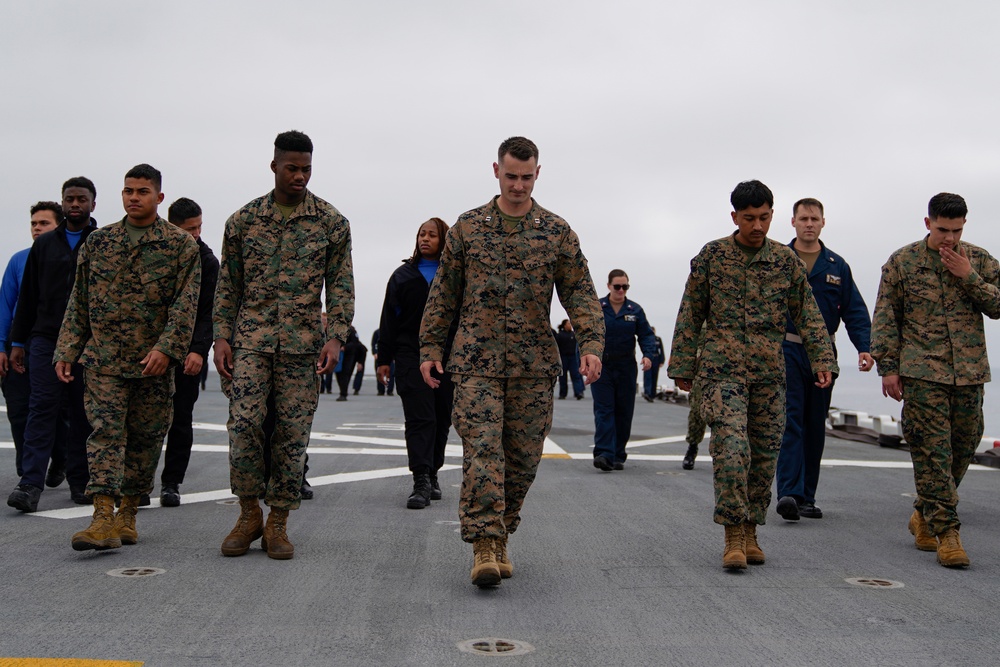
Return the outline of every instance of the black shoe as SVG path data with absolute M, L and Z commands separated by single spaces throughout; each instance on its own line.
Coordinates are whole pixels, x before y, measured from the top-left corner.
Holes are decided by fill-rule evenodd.
M 79 505 L 92 505 L 92 499 L 86 492 L 86 487 L 78 487 L 70 486 L 70 497 L 72 502 Z
M 392 391 L 387 391 L 386 394 L 388 396 L 392 396 L 394 395 Z
M 441 488 L 438 479 L 437 474 L 431 474 L 430 477 L 431 488 L 430 499 L 433 500 L 442 500 L 442 495 Z
M 803 503 L 799 505 L 799 516 L 806 518 L 819 519 L 823 517 L 823 514 L 820 508 L 816 507 L 814 503 Z
M 354 395 L 359 395 L 359 390 L 357 389 L 356 388 L 353 392 Z
M 643 391 L 642 396 L 646 401 L 651 403 L 654 402 L 654 397 L 644 392 Z
M 606 472 L 611 471 L 614 469 L 612 464 L 603 456 L 596 456 L 593 461 L 594 467 Z
M 162 486 L 160 500 L 161 506 L 166 507 L 178 507 L 181 503 L 181 498 L 177 484 L 167 484 Z
M 336 398 L 336 402 L 345 402 L 348 400 L 347 396 L 341 395 Z
M 682 468 L 685 470 L 693 470 L 698 449 L 697 445 L 690 445 L 682 461 Z
M 800 517 L 799 508 L 798 504 L 795 498 L 791 496 L 783 496 L 778 501 L 776 507 L 776 512 L 784 519 L 788 521 L 798 521 Z
M 624 470 L 624 466 L 623 462 L 615 462 L 613 465 L 613 470 L 618 471 L 622 471 Z
M 407 509 L 422 509 L 430 505 L 432 488 L 429 474 L 419 474 L 415 473 L 413 476 L 414 481 L 413 490 L 408 499 L 406 505 Z
M 585 397 L 584 396 L 583 394 L 579 394 L 575 396 L 576 400 L 581 400 Z
M 36 512 L 42 489 L 31 485 L 23 485 L 17 485 L 8 498 L 7 504 L 12 507 L 26 513 Z
M 558 396 L 559 400 L 565 400 L 566 398 L 566 396 Z
M 66 476 L 64 467 L 58 467 L 54 465 L 50 465 L 45 480 L 45 485 L 50 488 L 56 488 L 65 480 Z
M 314 497 L 314 492 L 311 486 L 305 478 L 303 478 L 303 482 L 300 491 L 300 496 L 302 500 L 312 500 Z

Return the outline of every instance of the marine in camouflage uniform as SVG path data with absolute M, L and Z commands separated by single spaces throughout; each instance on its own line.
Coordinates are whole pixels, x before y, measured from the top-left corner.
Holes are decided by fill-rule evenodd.
M 715 497 L 714 522 L 730 527 L 752 526 L 755 545 L 755 525 L 764 524 L 784 425 L 784 364 L 781 346 L 784 338 L 786 309 L 801 335 L 814 371 L 829 384 L 831 372 L 838 371 L 829 338 L 810 288 L 804 266 L 789 247 L 766 238 L 773 208 L 773 197 L 765 185 L 756 181 L 739 184 L 732 197 L 737 233 L 706 244 L 692 262 L 676 324 L 667 374 L 687 391 L 696 377 L 702 382 L 701 414 L 711 430 L 710 451 L 713 458 Z M 727 530 L 727 554 L 731 533 L 742 553 L 742 532 Z
M 129 214 L 123 221 L 92 231 L 79 253 L 75 280 L 55 349 L 56 372 L 62 381 L 70 381 L 70 365 L 78 360 L 85 370 L 85 408 L 93 431 L 87 442 L 90 481 L 86 491 L 95 498 L 95 523 L 100 505 L 122 494 L 124 512 L 131 511 L 132 542 L 121 536 L 128 543 L 134 543 L 134 509 L 140 495 L 152 491 L 154 474 L 172 415 L 173 373 L 167 370 L 184 359 L 191 343 L 200 286 L 201 268 L 199 247 L 190 234 L 156 216 L 156 203 L 152 203 L 149 226 L 133 226 L 138 214 L 132 205 L 143 206 L 161 196 L 158 170 L 142 164 L 127 173 L 122 199 Z M 72 543 L 75 549 L 112 548 L 117 536 L 79 542 L 76 534 Z
M 968 565 L 968 561 L 957 535 L 961 524 L 957 512 L 958 488 L 983 435 L 983 385 L 991 379 L 982 317 L 1000 318 L 1000 271 L 997 260 L 982 248 L 960 240 L 967 210 L 964 200 L 957 195 L 942 193 L 931 199 L 925 224 L 930 233 L 922 240 L 895 251 L 883 267 L 872 328 L 872 356 L 876 359 L 885 395 L 903 401 L 902 420 L 903 435 L 910 448 L 917 494 L 910 526 L 919 549 L 936 551 L 944 565 Z M 946 551 L 935 545 L 934 536 Z
M 446 367 L 455 381 L 453 420 L 464 449 L 460 512 L 462 539 L 473 544 L 477 558 L 472 580 L 480 586 L 499 583 L 498 569 L 507 577 L 506 538 L 518 528 L 522 503 L 537 471 L 544 440 L 551 427 L 554 382 L 561 372 L 559 351 L 549 323 L 553 286 L 575 327 L 582 356 L 593 381 L 599 373 L 604 336 L 603 317 L 588 267 L 577 237 L 565 220 L 538 205 L 530 196 L 537 170 L 537 149 L 530 141 L 517 137 L 503 142 L 494 171 L 501 184 L 501 195 L 482 206 L 464 213 L 448 232 L 436 278 L 432 284 L 421 324 L 421 371 L 429 385 L 436 386 L 429 369 L 444 363 L 443 354 L 453 319 L 460 319 Z M 501 207 L 520 213 L 507 215 Z
M 299 508 L 306 448 L 319 393 L 317 368 L 336 365 L 340 344 L 347 339 L 355 307 L 349 221 L 334 207 L 305 189 L 311 170 L 312 143 L 304 134 L 293 132 L 281 134 L 275 144 L 275 190 L 248 203 L 226 221 L 222 250 L 221 271 L 214 308 L 215 362 L 223 378 L 232 375 L 229 422 L 231 489 L 242 500 L 251 499 L 258 516 L 257 498 L 263 495 L 268 506 L 285 512 Z M 265 478 L 263 416 L 268 395 L 274 390 L 276 423 L 271 445 L 271 478 Z M 321 326 L 324 284 L 326 291 L 327 329 Z M 293 135 L 299 138 L 287 145 L 282 140 Z M 278 200 L 299 199 L 289 206 Z

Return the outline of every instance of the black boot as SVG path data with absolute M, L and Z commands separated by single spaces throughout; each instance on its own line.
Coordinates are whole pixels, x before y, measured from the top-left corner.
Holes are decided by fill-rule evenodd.
M 694 464 L 698 450 L 698 445 L 690 445 L 682 461 L 682 468 L 686 470 L 691 470 L 694 468 Z
M 425 473 L 414 473 L 413 477 L 414 481 L 413 490 L 408 499 L 406 505 L 410 509 L 421 509 L 430 505 L 432 489 L 429 474 Z
M 441 488 L 439 483 L 437 474 L 433 472 L 430 476 L 430 483 L 431 487 L 430 498 L 432 500 L 442 500 L 442 495 Z

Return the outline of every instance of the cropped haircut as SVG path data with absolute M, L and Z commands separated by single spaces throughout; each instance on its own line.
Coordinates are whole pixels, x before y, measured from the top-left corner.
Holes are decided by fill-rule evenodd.
M 964 198 L 956 194 L 948 193 L 939 193 L 930 199 L 928 206 L 928 217 L 933 220 L 942 217 L 949 219 L 954 219 L 965 218 L 968 212 L 967 206 Z
M 558 330 L 562 331 L 566 331 L 566 325 L 570 323 L 569 319 L 563 319 L 558 328 Z
M 80 187 L 89 190 L 93 199 L 96 199 L 96 188 L 93 182 L 89 178 L 81 176 L 71 178 L 64 182 L 61 192 L 64 193 L 68 188 L 75 187 Z
M 421 224 L 418 228 L 417 237 L 414 253 L 408 261 L 412 265 L 416 266 L 422 257 L 419 246 L 419 233 L 422 226 L 428 222 L 433 222 L 436 226 L 439 238 L 439 250 L 443 250 L 444 243 L 446 235 L 449 229 L 449 225 L 443 220 L 437 217 L 433 217 Z
M 741 211 L 752 207 L 755 208 L 766 205 L 773 208 L 773 195 L 770 189 L 764 184 L 756 179 L 739 183 L 731 194 L 731 201 L 734 211 Z
M 823 206 L 821 202 L 814 198 L 804 198 L 797 201 L 793 206 L 793 216 L 797 215 L 798 208 L 801 206 L 811 207 L 815 207 L 819 209 L 822 217 L 825 215 Z
M 190 199 L 185 197 L 179 198 L 170 205 L 168 211 L 168 222 L 179 225 L 189 219 L 202 215 L 202 209 L 197 203 Z
M 518 160 L 527 161 L 534 157 L 537 163 L 539 156 L 539 152 L 537 146 L 530 140 L 524 137 L 516 136 L 507 139 L 501 143 L 498 152 L 498 162 L 502 162 L 503 157 L 508 154 Z
M 51 201 L 40 201 L 30 207 L 30 216 L 40 211 L 50 211 L 54 213 L 57 224 L 61 224 L 64 219 L 63 210 L 61 204 Z
M 313 145 L 311 139 L 305 134 L 296 130 L 291 130 L 278 134 L 274 142 L 274 146 L 275 150 L 274 155 L 276 160 L 283 152 L 300 152 L 313 154 Z
M 160 171 L 148 164 L 143 163 L 133 167 L 126 173 L 125 178 L 144 179 L 148 180 L 152 182 L 157 192 L 162 192 L 162 175 Z
M 614 269 L 609 272 L 607 284 L 611 284 L 613 279 L 619 277 L 625 277 L 628 281 L 628 275 L 624 270 L 618 269 Z

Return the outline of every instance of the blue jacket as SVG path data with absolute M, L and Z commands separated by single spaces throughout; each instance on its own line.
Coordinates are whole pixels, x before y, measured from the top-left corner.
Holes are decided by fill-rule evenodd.
M 831 337 L 836 333 L 842 320 L 854 346 L 858 352 L 870 352 L 871 318 L 864 300 L 856 286 L 850 268 L 844 259 L 830 250 L 820 241 L 821 251 L 808 277 L 817 304 L 824 318 L 827 329 Z M 789 316 L 787 324 L 787 332 L 796 334 L 797 332 Z M 794 239 L 788 245 L 794 250 Z
M 656 355 L 656 339 L 641 306 L 627 298 L 616 315 L 607 295 L 600 299 L 605 323 L 605 340 L 603 361 L 606 363 L 628 361 L 635 363 L 635 345 L 637 338 L 643 356 L 653 361 Z
M 13 320 L 27 257 L 30 251 L 30 247 L 16 253 L 11 257 L 5 270 L 0 288 L 0 351 L 5 350 Z

